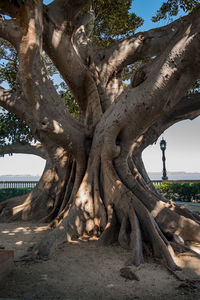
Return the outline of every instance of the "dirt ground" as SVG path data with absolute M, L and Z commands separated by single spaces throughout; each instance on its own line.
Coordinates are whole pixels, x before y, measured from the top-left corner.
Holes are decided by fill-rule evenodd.
M 120 276 L 120 270 L 130 258 L 130 251 L 125 250 L 117 245 L 106 247 L 97 247 L 96 241 L 89 242 L 65 243 L 60 246 L 56 252 L 52 253 L 50 259 L 46 261 L 32 262 L 26 263 L 19 260 L 22 255 L 26 254 L 27 249 L 42 238 L 47 232 L 47 226 L 43 224 L 38 225 L 30 223 L 0 223 L 0 245 L 5 247 L 6 250 L 13 249 L 15 254 L 15 262 L 13 271 L 0 283 L 0 299 L 9 299 L 32 300 L 40 299 L 44 300 L 49 299 L 81 300 L 100 299 L 111 299 L 115 300 L 120 299 L 126 300 L 133 299 L 185 299 L 200 300 L 200 281 L 191 281 L 200 279 L 200 260 L 194 257 L 184 256 L 177 259 L 177 263 L 184 269 L 178 273 L 184 278 L 190 279 L 190 281 L 182 282 L 178 280 L 163 266 L 150 260 L 138 267 L 133 269 L 141 281 L 129 280 Z

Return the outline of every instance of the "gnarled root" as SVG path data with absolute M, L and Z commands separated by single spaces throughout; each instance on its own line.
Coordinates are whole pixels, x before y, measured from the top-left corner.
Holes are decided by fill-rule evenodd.
M 177 235 L 178 239 L 184 243 L 184 237 L 188 237 L 188 233 L 178 221 L 186 220 L 186 224 L 190 224 L 189 228 L 199 234 L 199 225 L 193 220 L 180 215 L 178 220 L 178 214 L 170 209 L 166 203 L 159 201 L 148 204 L 151 200 L 153 196 L 147 192 L 142 193 L 143 185 L 141 190 L 135 185 L 137 189 L 135 194 L 133 189 L 126 185 L 116 172 L 112 161 L 101 161 L 101 171 L 99 160 L 91 167 L 89 167 L 74 198 L 69 201 L 64 209 L 60 214 L 54 229 L 50 232 L 44 240 L 33 249 L 33 256 L 37 257 L 48 256 L 52 248 L 65 241 L 72 241 L 76 239 L 97 236 L 99 245 L 107 245 L 117 241 L 124 248 L 131 249 L 132 254 L 128 264 L 133 264 L 137 266 L 142 263 L 144 259 L 143 254 L 146 243 L 151 245 L 154 257 L 162 260 L 165 266 L 173 272 L 178 269 L 175 262 L 175 254 L 168 238 L 171 239 Z M 167 219 L 174 222 L 177 230 L 171 230 L 168 236 L 169 227 L 166 227 Z M 174 239 L 174 243 L 179 244 Z M 173 226 L 171 223 L 167 226 Z M 147 199 L 147 195 L 151 196 Z

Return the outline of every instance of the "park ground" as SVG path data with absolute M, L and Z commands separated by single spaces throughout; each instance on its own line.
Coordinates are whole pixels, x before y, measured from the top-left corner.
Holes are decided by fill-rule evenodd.
M 183 269 L 180 273 L 181 278 L 189 279 L 186 281 L 180 281 L 162 265 L 149 259 L 137 268 L 132 268 L 140 279 L 139 281 L 126 279 L 120 276 L 120 270 L 130 258 L 130 252 L 116 245 L 105 247 L 98 247 L 95 241 L 86 242 L 82 241 L 71 243 L 65 243 L 58 246 L 57 252 L 53 252 L 49 260 L 33 262 L 25 262 L 20 260 L 21 256 L 27 253 L 27 249 L 36 243 L 47 233 L 48 229 L 46 224 L 22 223 L 0 223 L 0 244 L 6 248 L 14 250 L 15 259 L 13 271 L 0 283 L 0 299 L 9 299 L 32 300 L 40 299 L 44 300 L 49 299 L 81 300 L 100 299 L 111 299 L 115 300 L 120 299 L 126 300 L 133 299 L 154 299 L 171 300 L 175 299 L 196 300 L 200 299 L 200 260 L 194 257 L 184 256 L 177 258 L 177 262 Z

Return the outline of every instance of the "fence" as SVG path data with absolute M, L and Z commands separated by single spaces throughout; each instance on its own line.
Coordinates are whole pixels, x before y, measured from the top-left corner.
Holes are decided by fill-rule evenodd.
M 33 188 L 37 185 L 38 181 L 0 181 L 0 189 L 7 188 Z
M 37 185 L 38 181 L 0 181 L 0 189 L 5 188 L 33 188 Z M 199 182 L 200 184 L 200 180 L 164 180 L 166 181 L 158 180 L 152 180 L 153 185 L 154 184 L 161 185 L 163 183 L 191 183 L 189 182 L 196 183 L 194 182 L 198 183 Z
M 164 183 L 200 183 L 200 179 L 198 180 L 163 180 L 165 181 L 159 180 L 152 180 L 152 183 L 155 184 L 160 185 Z

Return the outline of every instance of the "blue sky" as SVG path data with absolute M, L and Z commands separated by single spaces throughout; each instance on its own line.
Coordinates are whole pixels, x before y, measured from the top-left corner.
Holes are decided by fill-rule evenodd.
M 166 161 L 167 171 L 200 172 L 200 117 L 199 117 L 192 121 L 182 121 L 168 129 L 163 135 L 167 142 Z M 4 158 L 0 158 L 0 175 L 7 174 L 25 174 L 40 175 L 42 172 L 44 167 L 45 161 L 35 156 L 29 155 L 22 155 L 19 154 L 11 156 L 6 155 Z M 155 27 L 166 25 L 170 21 L 166 20 L 155 23 L 151 22 L 151 17 L 155 14 L 157 9 L 159 9 L 163 1 L 157 0 L 134 0 L 132 6 L 133 11 L 144 19 L 144 24 L 138 31 L 143 31 Z M 143 153 L 143 158 L 147 171 L 156 172 L 162 171 L 162 163 L 160 145 L 159 147 L 160 138 L 156 145 L 149 146 Z M 49 3 L 51 1 L 46 0 L 45 3 Z

